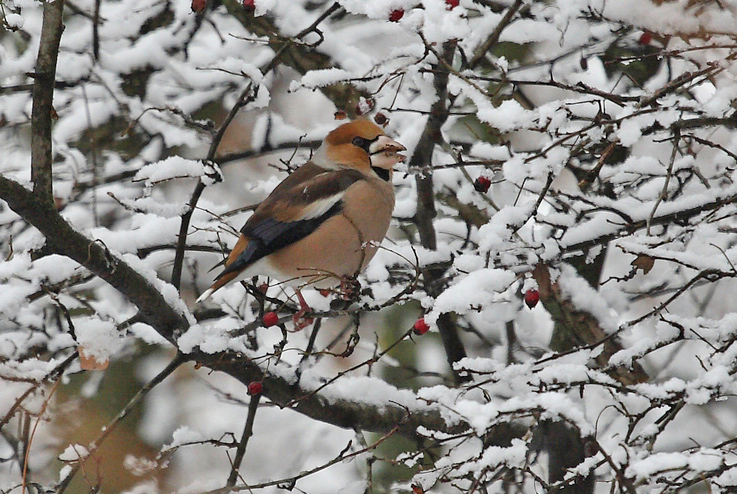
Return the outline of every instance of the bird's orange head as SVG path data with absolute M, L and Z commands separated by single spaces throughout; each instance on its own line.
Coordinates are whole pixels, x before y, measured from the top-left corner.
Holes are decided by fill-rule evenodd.
M 374 173 L 385 180 L 389 180 L 391 176 L 391 171 L 394 165 L 404 161 L 405 156 L 399 153 L 407 148 L 385 135 L 383 129 L 369 121 L 361 119 L 344 124 L 329 133 L 314 158 L 315 163 L 325 168 L 331 169 L 348 167 L 357 169 L 367 174 Z

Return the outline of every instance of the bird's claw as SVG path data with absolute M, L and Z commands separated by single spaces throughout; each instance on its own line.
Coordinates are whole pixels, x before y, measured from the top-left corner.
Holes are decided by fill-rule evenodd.
M 314 318 L 310 317 L 305 317 L 305 314 L 312 312 L 312 308 L 309 306 L 299 290 L 296 290 L 296 294 L 300 305 L 300 309 L 292 316 L 292 318 L 294 325 L 294 331 L 300 331 L 305 328 L 309 326 L 314 323 Z
M 294 325 L 294 331 L 300 331 L 305 328 L 309 326 L 314 323 L 314 318 L 310 317 L 305 317 L 305 313 L 311 312 L 311 307 L 305 307 L 293 314 L 292 318 Z

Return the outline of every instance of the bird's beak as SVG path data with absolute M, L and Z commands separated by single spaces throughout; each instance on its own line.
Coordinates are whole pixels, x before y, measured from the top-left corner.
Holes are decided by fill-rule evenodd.
M 396 164 L 404 161 L 406 157 L 399 153 L 406 150 L 403 145 L 384 135 L 382 135 L 370 145 L 369 152 L 372 166 L 381 168 L 390 169 Z

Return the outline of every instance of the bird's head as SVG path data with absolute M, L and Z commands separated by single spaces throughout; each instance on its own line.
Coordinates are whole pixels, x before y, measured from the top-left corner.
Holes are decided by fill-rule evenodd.
M 367 120 L 357 120 L 342 125 L 329 133 L 313 158 L 314 162 L 320 166 L 331 169 L 342 168 L 355 168 L 365 173 L 374 173 L 384 180 L 390 181 L 393 165 L 405 161 L 405 156 L 401 154 L 406 148 L 384 134 L 383 129 Z

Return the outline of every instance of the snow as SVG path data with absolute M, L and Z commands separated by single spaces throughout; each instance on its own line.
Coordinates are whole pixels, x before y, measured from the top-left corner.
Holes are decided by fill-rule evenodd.
M 75 327 L 76 339 L 81 349 L 84 350 L 85 355 L 92 357 L 100 363 L 108 361 L 110 357 L 122 349 L 124 342 L 123 335 L 112 321 L 107 321 L 94 317 L 87 317 L 83 318 L 78 318 L 75 322 Z
M 90 453 L 85 446 L 78 444 L 74 444 L 66 447 L 66 448 L 58 457 L 59 461 L 73 462 L 77 461 L 81 458 L 85 457 Z
M 489 143 L 481 142 L 475 142 L 471 148 L 469 154 L 478 157 L 493 160 L 506 160 L 511 158 L 508 147 L 502 146 L 496 146 Z
M 18 29 L 22 29 L 25 21 L 21 15 L 13 13 L 9 13 L 4 15 L 4 22 L 10 30 Z
M 185 444 L 199 442 L 204 440 L 207 438 L 202 433 L 193 430 L 187 426 L 181 426 L 174 431 L 172 435 L 172 442 L 164 446 L 162 449 L 174 448 Z
M 493 107 L 486 102 L 486 97 L 475 91 L 467 89 L 479 108 L 478 109 L 477 115 L 481 120 L 486 122 L 503 132 L 524 128 L 530 126 L 535 117 L 534 113 L 525 109 L 517 102 L 513 100 L 506 100 L 497 107 Z M 453 85 L 451 86 L 460 88 L 460 82 L 457 86 Z
M 6 380 L 12 381 L 20 379 L 41 382 L 58 362 L 46 362 L 36 359 L 30 359 L 20 362 L 16 361 L 0 362 L 0 375 Z
M 642 125 L 637 119 L 629 119 L 622 122 L 617 132 L 617 136 L 621 144 L 626 147 L 630 147 L 638 141 L 642 134 Z
M 144 342 L 150 344 L 166 344 L 167 340 L 163 337 L 150 326 L 142 323 L 135 323 L 128 328 L 128 332 Z
M 640 480 L 671 469 L 676 469 L 687 467 L 696 471 L 707 471 L 717 469 L 723 465 L 723 460 L 719 451 L 703 448 L 688 455 L 684 455 L 680 453 L 657 453 L 637 461 L 625 471 L 625 475 Z
M 399 389 L 378 378 L 364 377 L 359 376 L 355 377 L 346 376 L 334 382 L 320 391 L 320 396 L 329 403 L 346 400 L 352 402 L 369 404 L 378 406 L 380 410 L 389 405 L 398 405 L 407 409 L 411 412 L 416 411 L 423 411 L 433 407 L 429 407 L 417 401 L 415 393 L 409 390 Z M 302 375 L 301 383 L 307 390 L 322 387 L 321 377 L 308 372 Z
M 183 315 L 190 323 L 194 323 L 194 318 L 191 314 L 188 307 L 181 298 L 174 286 L 160 279 L 153 270 L 152 270 L 136 256 L 130 254 L 126 254 L 121 257 L 132 268 L 158 290 L 168 304 Z
M 288 478 L 331 461 L 342 451 L 355 451 L 381 436 L 330 426 L 332 410 L 346 405 L 367 413 L 403 407 L 411 415 L 437 414 L 450 426 L 470 426 L 461 436 L 421 425 L 415 433 L 444 442 L 431 464 L 412 443 L 380 454 L 417 469 L 400 483 L 373 478 L 376 491 L 467 489 L 493 482 L 511 468 L 522 492 L 539 490 L 529 471 L 546 478 L 546 456 L 529 434 L 498 445 L 486 441 L 501 425 L 533 430 L 541 420 L 558 421 L 595 440 L 602 449 L 568 469 L 567 479 L 592 472 L 607 486 L 619 477 L 604 452 L 639 492 L 677 490 L 699 479 L 715 492 L 729 492 L 737 482 L 730 448 L 717 446 L 733 438 L 737 317 L 735 311 L 737 133 L 732 122 L 737 91 L 734 55 L 735 8 L 711 2 L 571 1 L 525 2 L 501 32 L 498 43 L 474 66 L 471 60 L 514 3 L 463 0 L 452 10 L 444 0 L 339 0 L 344 11 L 321 20 L 316 32 L 285 45 L 332 5 L 304 0 L 257 0 L 255 13 L 233 12 L 240 4 L 210 5 L 204 17 L 191 13 L 189 2 L 102 1 L 96 48 L 89 18 L 95 2 L 82 0 L 66 11 L 53 105 L 54 200 L 63 219 L 138 271 L 189 324 L 178 337 L 176 350 L 192 356 L 224 352 L 263 374 L 265 384 L 279 379 L 293 387 L 286 398 L 265 387 L 240 475 L 247 484 Z M 271 284 L 262 303 L 237 283 L 223 289 L 205 306 L 192 302 L 214 277 L 206 271 L 221 259 L 251 211 L 231 212 L 264 199 L 287 175 L 287 169 L 310 159 L 310 147 L 338 125 L 334 111 L 355 112 L 356 104 L 370 121 L 380 111 L 390 120 L 384 131 L 407 147 L 408 160 L 394 171 L 396 205 L 387 240 L 360 279 L 363 291 L 349 309 L 309 288 L 303 294 L 314 310 L 337 312 L 323 320 L 310 356 L 304 355 L 314 327 L 297 332 L 259 326 L 260 315 L 294 296 Z M 72 469 L 50 461 L 55 455 L 70 463 L 86 452 L 67 418 L 83 422 L 95 401 L 107 397 L 110 376 L 135 384 L 149 380 L 172 358 L 174 349 L 152 326 L 138 321 L 127 296 L 45 245 L 46 239 L 2 202 L 0 218 L 0 417 L 31 389 L 17 409 L 41 415 L 30 458 L 35 480 L 65 478 Z M 230 472 L 231 442 L 239 439 L 250 402 L 242 383 L 213 369 L 183 366 L 145 397 L 141 417 L 130 415 L 130 438 L 143 439 L 158 458 L 122 449 L 120 465 L 100 465 L 101 471 L 146 474 L 120 492 L 199 492 L 222 488 Z M 34 0 L 6 0 L 0 46 L 0 172 L 30 189 L 32 88 L 44 7 Z M 300 479 L 293 489 L 317 494 L 366 491 L 367 468 L 382 469 L 373 450 Z M 448 69 L 449 116 L 432 138 L 434 149 L 429 161 L 408 166 L 428 124 L 435 123 L 436 75 Z M 180 287 L 169 283 L 181 223 L 197 180 L 208 185 L 191 217 Z M 259 92 L 237 114 L 217 151 L 217 160 L 242 151 L 253 158 L 222 160 L 222 168 L 206 161 L 215 131 L 248 85 Z M 599 343 L 576 342 L 559 351 L 569 306 L 593 318 Z M 0 447 L 10 466 L 0 474 L 0 491 L 21 483 L 11 443 L 26 419 L 17 412 L 7 425 Z M 538 286 L 533 269 L 543 262 L 565 306 L 544 298 L 532 311 L 523 304 L 522 293 Z M 417 174 L 431 175 L 435 194 L 431 232 L 418 230 Z M 48 377 L 75 350 L 115 365 L 108 372 L 82 373 L 76 360 L 56 382 Z M 469 357 L 449 365 L 437 319 L 447 313 Z M 270 399 L 298 399 L 316 390 L 325 423 L 275 405 Z M 606 356 L 608 368 L 643 366 L 649 378 L 635 385 L 601 367 Z M 400 339 L 422 315 L 434 331 Z M 595 270 L 601 253 L 604 265 L 597 284 L 585 280 L 580 266 Z M 655 73 L 643 82 L 621 71 L 646 66 Z M 351 356 L 341 355 L 355 326 L 358 340 Z M 456 46 L 449 67 L 438 61 L 439 51 Z M 487 193 L 473 188 L 478 176 L 494 182 Z M 629 263 L 638 258 L 655 260 L 648 272 Z M 451 367 L 470 380 L 454 386 Z M 399 23 L 387 19 L 397 8 L 405 12 Z M 263 73 L 277 55 L 277 68 Z
M 561 290 L 561 294 L 572 302 L 574 306 L 594 316 L 600 326 L 608 332 L 614 332 L 618 328 L 616 314 L 609 307 L 606 301 L 584 279 L 579 277 L 575 272 L 571 266 L 563 265 L 561 275 L 558 279 L 558 284 Z
M 180 350 L 185 353 L 189 353 L 196 349 L 209 353 L 215 353 L 223 351 L 228 348 L 230 340 L 229 336 L 224 332 L 214 327 L 203 328 L 201 325 L 191 325 L 188 329 L 177 341 L 177 345 Z
M 436 298 L 432 306 L 432 310 L 426 315 L 426 321 L 430 324 L 435 324 L 440 314 L 450 312 L 454 312 L 459 315 L 466 314 L 478 307 L 495 300 L 508 289 L 514 280 L 514 276 L 511 272 L 494 269 L 481 269 L 470 273 L 456 284 L 449 288 Z
M 300 82 L 294 81 L 290 87 L 289 91 L 295 91 L 303 87 L 313 89 L 335 84 L 351 78 L 351 73 L 345 70 L 331 68 L 333 69 L 328 69 L 312 71 L 302 77 Z
M 72 472 L 72 467 L 69 465 L 65 465 L 60 469 L 59 474 L 59 482 L 61 482 L 67 478 Z
M 199 161 L 190 160 L 179 157 L 171 157 L 154 163 L 152 163 L 140 169 L 134 178 L 134 181 L 143 181 L 148 186 L 154 185 L 159 183 L 177 178 L 198 178 L 203 176 L 207 171 L 205 164 Z
M 162 203 L 154 198 L 152 197 L 142 197 L 133 200 L 123 199 L 118 199 L 122 204 L 131 209 L 147 213 L 166 218 L 178 217 L 185 213 L 188 209 L 187 204 L 170 204 Z

